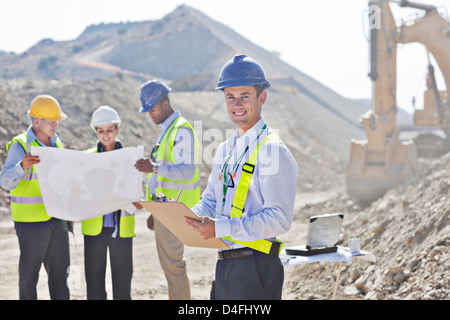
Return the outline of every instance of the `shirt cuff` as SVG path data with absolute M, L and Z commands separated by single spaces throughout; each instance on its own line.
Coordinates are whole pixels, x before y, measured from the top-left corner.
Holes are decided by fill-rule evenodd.
M 21 177 L 25 174 L 27 170 L 23 169 L 22 164 L 21 166 L 22 161 L 21 161 L 17 163 L 14 168 L 13 171 L 16 176 Z M 29 170 L 32 170 L 32 167 L 30 167 Z
M 221 219 L 215 221 L 215 234 L 216 238 L 221 238 L 226 237 L 231 235 L 231 224 L 229 219 Z
M 159 164 L 158 167 L 158 171 L 157 175 L 161 175 L 163 177 L 167 177 L 168 173 L 169 170 L 167 165 L 163 165 Z

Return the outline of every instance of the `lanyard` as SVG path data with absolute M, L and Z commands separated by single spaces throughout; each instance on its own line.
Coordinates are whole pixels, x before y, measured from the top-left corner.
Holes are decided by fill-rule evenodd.
M 245 150 L 243 152 L 237 160 L 233 167 L 232 171 L 232 175 L 227 173 L 228 164 L 231 158 L 231 156 L 232 150 L 231 150 L 226 158 L 227 158 L 226 162 L 219 176 L 219 180 L 223 179 L 223 197 L 222 202 L 225 203 L 226 194 L 229 187 L 233 188 L 234 186 L 234 179 L 236 175 L 237 169 L 241 160 L 249 149 L 249 146 L 246 146 Z M 257 141 L 262 133 L 265 129 L 266 129 L 267 125 L 266 123 L 261 130 L 256 138 L 256 142 Z M 230 179 L 228 180 L 226 175 L 230 175 Z
M 152 163 L 155 162 L 156 162 L 156 160 L 160 144 L 161 143 L 157 143 L 153 148 L 151 152 L 150 159 Z

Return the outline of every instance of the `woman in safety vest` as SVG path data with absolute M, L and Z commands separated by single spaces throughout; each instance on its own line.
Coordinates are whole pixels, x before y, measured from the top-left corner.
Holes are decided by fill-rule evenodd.
M 88 220 L 82 221 L 82 231 L 84 238 L 85 273 L 87 288 L 87 300 L 107 300 L 107 295 L 105 285 L 105 277 L 107 261 L 107 251 L 109 247 L 110 262 L 112 278 L 113 295 L 113 299 L 118 300 L 131 300 L 131 283 L 133 270 L 132 255 L 132 240 L 135 235 L 135 217 L 124 210 L 119 210 L 108 214 Z M 116 140 L 119 133 L 119 128 L 121 121 L 117 112 L 108 106 L 101 106 L 92 114 L 91 126 L 96 133 L 98 138 L 97 146 L 86 151 L 94 153 L 111 151 L 122 148 L 121 143 Z

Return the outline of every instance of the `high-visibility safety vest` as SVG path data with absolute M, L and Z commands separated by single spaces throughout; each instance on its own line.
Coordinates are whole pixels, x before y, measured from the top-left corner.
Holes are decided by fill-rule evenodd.
M 176 199 L 179 193 L 180 189 L 182 189 L 180 197 L 178 201 L 183 203 L 189 208 L 193 207 L 200 199 L 201 191 L 199 169 L 197 165 L 196 167 L 195 174 L 191 180 L 170 180 L 158 174 L 157 177 L 157 184 L 155 194 L 162 193 L 168 198 L 166 199 L 172 198 Z M 173 151 L 178 130 L 182 127 L 185 127 L 191 130 L 193 135 L 194 140 L 195 162 L 199 161 L 198 160 L 199 142 L 192 127 L 184 117 L 179 117 L 174 120 L 165 133 L 159 145 L 155 147 L 153 156 L 156 156 L 155 163 L 162 165 L 176 165 L 177 161 Z M 146 191 L 147 201 L 152 201 L 153 197 L 149 189 L 148 185 Z M 150 180 L 153 173 L 148 173 L 148 179 Z
M 18 222 L 41 222 L 50 220 L 52 218 L 47 215 L 43 201 L 41 191 L 39 187 L 37 173 L 34 165 L 28 169 L 16 188 L 10 191 L 11 203 L 11 210 L 13 221 Z M 19 143 L 23 148 L 26 154 L 28 153 L 28 149 L 27 145 L 40 147 L 40 144 L 35 140 L 30 143 L 28 141 L 28 136 L 27 131 L 23 133 L 18 135 L 12 139 L 13 140 L 6 145 L 6 150 L 9 151 L 10 146 L 15 142 Z M 58 148 L 64 148 L 58 137 L 55 143 Z
M 233 200 L 230 218 L 237 217 L 241 219 L 243 213 L 251 180 L 256 164 L 260 148 L 266 143 L 272 141 L 281 141 L 279 137 L 273 133 L 268 135 L 260 141 L 249 157 L 246 163 L 242 167 L 242 171 L 240 179 L 235 191 L 235 194 Z M 252 241 L 246 241 L 234 240 L 230 236 L 222 238 L 264 253 L 269 254 L 274 243 L 265 239 Z M 282 243 L 280 243 L 278 255 L 282 248 Z
M 127 215 L 123 209 L 121 212 L 119 230 L 119 236 L 122 238 L 128 238 L 136 236 L 135 227 L 135 215 Z M 102 230 L 103 226 L 103 216 L 99 216 L 94 218 L 82 221 L 82 234 L 90 236 L 95 236 L 100 234 Z M 97 147 L 89 149 L 85 151 L 91 153 L 98 153 Z

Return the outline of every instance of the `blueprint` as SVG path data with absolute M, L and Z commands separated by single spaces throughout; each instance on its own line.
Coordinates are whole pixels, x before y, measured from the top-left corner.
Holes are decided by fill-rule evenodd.
M 142 194 L 143 173 L 137 171 L 134 166 L 136 161 L 143 158 L 144 147 L 129 147 L 102 153 L 89 153 L 67 149 L 36 147 L 31 146 L 31 154 L 39 156 L 41 162 L 35 165 L 39 184 L 46 210 L 49 216 L 69 221 L 80 221 L 96 217 L 122 209 L 133 213 L 135 209 L 131 202 L 140 201 Z

